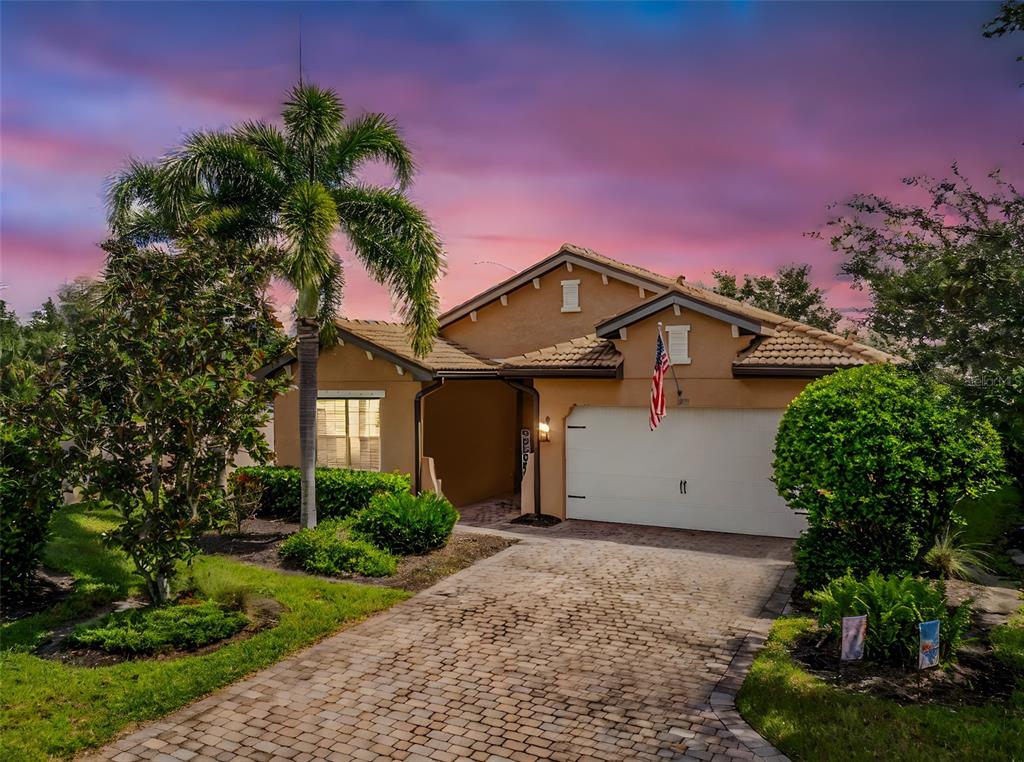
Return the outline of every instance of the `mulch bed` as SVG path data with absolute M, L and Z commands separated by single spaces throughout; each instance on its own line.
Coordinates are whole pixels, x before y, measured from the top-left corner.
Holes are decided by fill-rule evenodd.
M 947 706 L 980 705 L 1006 701 L 1016 688 L 1016 677 L 1002 665 L 982 638 L 961 650 L 957 663 L 927 670 L 919 670 L 867 661 L 840 662 L 838 645 L 834 641 L 820 642 L 820 636 L 809 636 L 798 641 L 791 650 L 792 658 L 804 669 L 829 684 L 853 693 L 862 693 L 892 700 L 902 704 L 938 704 Z
M 526 513 L 519 516 L 511 520 L 512 524 L 542 527 L 549 527 L 554 526 L 562 522 L 561 518 L 547 514 Z
M 70 576 L 39 569 L 24 595 L 16 596 L 6 593 L 0 600 L 0 623 L 7 623 L 49 609 L 64 600 L 73 590 L 75 580 Z
M 455 532 L 445 547 L 425 555 L 404 557 L 400 561 L 395 575 L 383 578 L 355 576 L 331 578 L 416 592 L 431 586 L 441 579 L 465 568 L 514 544 L 517 540 L 483 533 Z M 276 551 L 286 537 L 299 529 L 298 524 L 279 520 L 254 519 L 243 522 L 242 534 L 212 534 L 203 538 L 201 545 L 203 552 L 230 556 L 238 560 L 278 570 L 296 573 L 305 573 L 296 567 L 283 564 Z

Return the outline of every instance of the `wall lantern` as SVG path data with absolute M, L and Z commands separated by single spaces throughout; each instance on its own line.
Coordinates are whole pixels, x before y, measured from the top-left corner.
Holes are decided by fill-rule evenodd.
M 543 421 L 538 424 L 539 434 L 539 442 L 550 442 L 550 418 L 549 416 Z

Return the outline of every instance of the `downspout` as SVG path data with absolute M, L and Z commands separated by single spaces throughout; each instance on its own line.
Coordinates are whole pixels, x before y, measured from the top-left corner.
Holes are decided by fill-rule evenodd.
M 533 419 L 531 428 L 535 445 L 534 454 L 534 515 L 541 515 L 540 499 L 541 495 L 541 475 L 540 466 L 541 444 L 539 438 L 540 406 L 540 398 L 539 391 L 535 388 L 526 384 L 503 377 L 504 382 L 515 389 L 529 394 L 533 400 Z
M 419 495 L 421 488 L 421 471 L 422 425 L 422 399 L 441 388 L 445 380 L 441 378 L 421 389 L 414 397 L 414 494 Z

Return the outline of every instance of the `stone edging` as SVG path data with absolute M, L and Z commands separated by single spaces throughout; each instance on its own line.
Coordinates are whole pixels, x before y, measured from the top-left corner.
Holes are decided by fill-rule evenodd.
M 745 637 L 731 660 L 726 672 L 717 684 L 710 697 L 711 710 L 728 731 L 754 755 L 754 759 L 766 762 L 789 762 L 789 759 L 759 734 L 743 719 L 735 705 L 735 698 L 755 657 L 763 646 L 774 619 L 782 614 L 788 603 L 795 580 L 795 569 L 790 566 L 783 572 L 775 589 L 762 609 L 758 618 Z

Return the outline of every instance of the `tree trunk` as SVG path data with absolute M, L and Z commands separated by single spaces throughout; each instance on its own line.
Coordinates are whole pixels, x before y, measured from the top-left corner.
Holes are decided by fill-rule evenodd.
M 302 527 L 311 528 L 316 526 L 317 520 L 315 485 L 315 478 L 317 427 L 316 419 L 318 390 L 317 371 L 319 342 L 319 330 L 317 324 L 310 320 L 300 319 L 298 326 L 299 405 L 299 430 L 301 485 L 300 523 Z
M 166 604 L 170 597 L 170 579 L 165 575 L 157 573 L 149 586 L 151 598 L 159 606 Z

